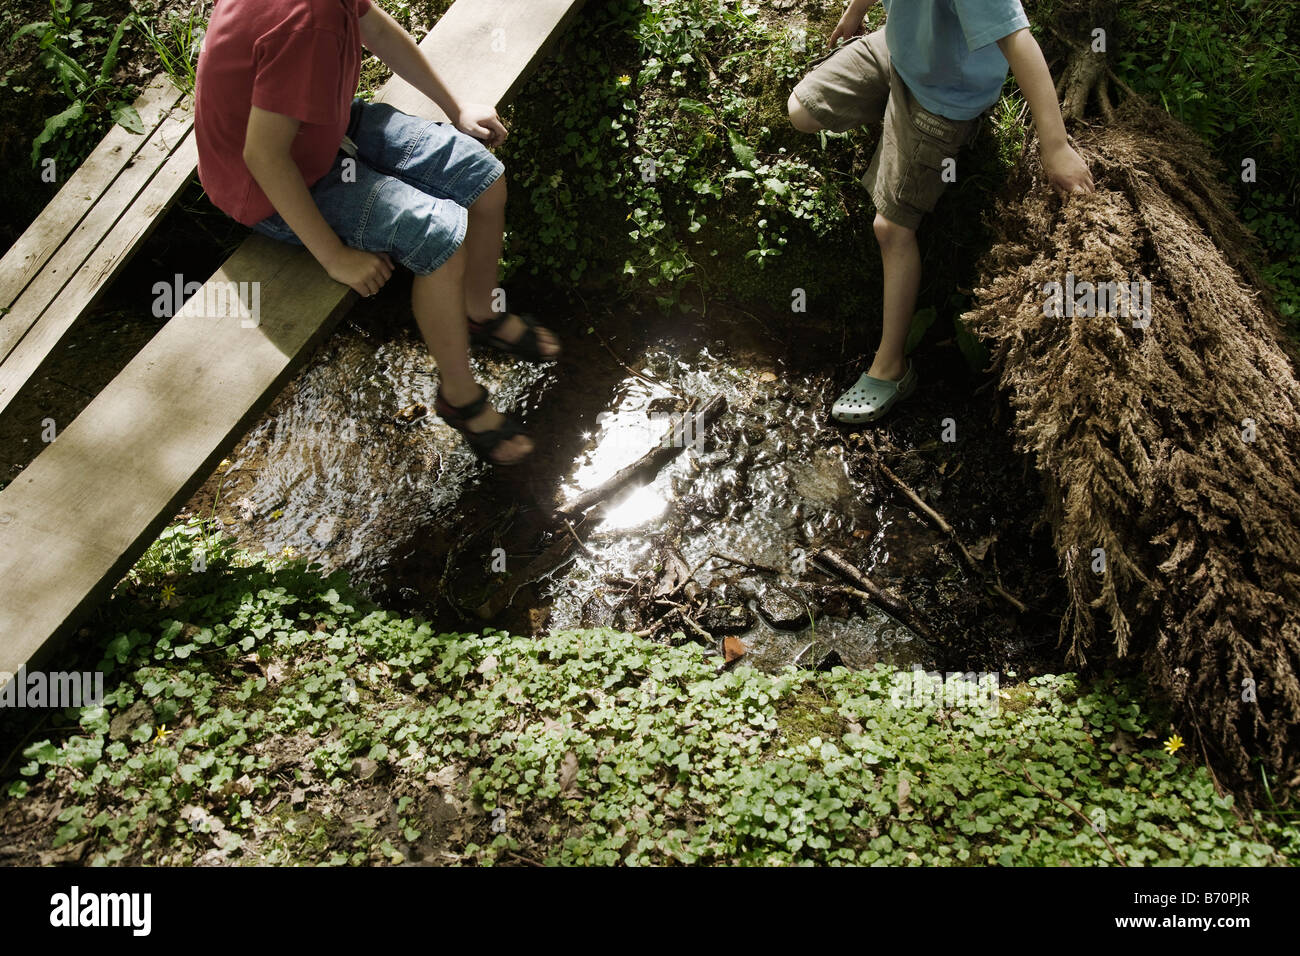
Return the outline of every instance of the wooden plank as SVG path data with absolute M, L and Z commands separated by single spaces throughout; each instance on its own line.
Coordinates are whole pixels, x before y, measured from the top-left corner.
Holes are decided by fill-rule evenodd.
M 286 358 L 305 352 L 344 310 L 339 297 L 322 285 L 292 247 L 258 236 L 243 245 L 213 280 L 260 279 L 262 325 L 243 329 L 238 315 L 176 315 L 95 400 L 0 495 L 0 540 L 4 540 L 4 609 L 0 613 L 0 670 L 15 672 L 66 619 L 92 606 L 101 597 L 90 584 L 104 575 L 115 583 L 135 559 L 127 557 L 140 537 L 153 539 L 194 488 L 193 476 L 206 474 L 252 421 L 268 388 L 281 387 L 293 370 Z M 299 309 L 312 311 L 316 323 L 296 322 Z
M 173 203 L 195 168 L 198 153 L 192 135 L 193 114 L 179 110 L 164 120 L 71 234 L 14 303 L 11 312 L 0 321 L 0 415 L 112 279 L 127 262 L 145 236 L 151 232 L 159 216 Z M 170 165 L 167 176 L 159 176 Z
M 117 198 L 106 197 L 17 301 L 5 327 L 0 327 L 0 415 L 6 410 L 24 386 L 40 369 L 74 325 L 91 307 L 161 220 L 192 176 L 198 156 L 193 131 L 183 122 L 173 129 L 159 128 L 158 141 L 134 166 L 139 175 L 123 174 L 109 190 L 136 191 L 132 201 L 109 222 L 120 203 Z M 170 145 L 176 146 L 160 165 L 152 152 L 165 150 Z
M 544 58 L 583 5 L 583 0 L 457 0 L 421 45 L 449 90 L 459 99 L 496 104 L 507 102 L 518 90 L 534 66 Z M 424 96 L 399 77 L 392 78 L 375 98 L 409 114 L 440 120 L 449 119 Z
M 181 93 L 164 74 L 155 78 L 144 90 L 134 104 L 141 117 L 145 130 L 144 134 L 135 134 L 115 125 L 86 160 L 76 169 L 37 218 L 0 259 L 0 311 L 9 308 L 32 279 L 61 245 L 69 233 L 76 228 L 101 194 L 128 164 L 156 127 L 181 98 Z
M 234 309 L 177 315 L 53 442 L 0 494 L 0 670 L 13 671 L 48 654 L 55 636 L 64 636 L 107 595 L 348 308 L 356 294 L 329 278 L 306 250 L 253 235 L 200 291 L 204 303 L 221 284 L 260 281 L 260 322 L 247 329 Z M 582 5 L 582 0 L 531 0 L 523 9 L 505 0 L 459 0 L 421 44 L 456 96 L 497 103 L 512 92 Z M 396 79 L 385 86 L 380 98 L 420 116 L 440 118 L 430 103 Z M 496 29 L 505 29 L 504 48 L 492 49 Z

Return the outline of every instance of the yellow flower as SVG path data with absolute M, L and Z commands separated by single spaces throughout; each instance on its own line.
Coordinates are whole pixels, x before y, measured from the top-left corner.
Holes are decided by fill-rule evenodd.
M 631 77 L 628 75 L 622 75 L 618 77 L 618 81 L 619 85 L 624 86 L 628 86 L 631 82 Z
M 282 555 L 286 558 L 291 558 L 296 556 L 296 551 L 290 546 L 286 545 L 282 550 Z
M 1184 742 L 1180 735 L 1176 733 L 1164 742 L 1164 748 L 1168 754 L 1173 755 L 1184 746 Z
M 170 602 L 174 597 L 176 593 L 176 589 L 174 585 L 169 582 L 162 587 L 161 592 L 162 599 L 164 604 Z
M 170 732 L 166 730 L 166 725 L 163 725 L 157 728 L 157 737 L 156 739 L 160 740 L 164 738 L 170 734 Z

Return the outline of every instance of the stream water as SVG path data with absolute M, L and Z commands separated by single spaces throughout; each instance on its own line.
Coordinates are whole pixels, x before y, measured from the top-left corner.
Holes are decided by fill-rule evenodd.
M 886 489 L 855 477 L 848 456 L 851 435 L 830 423 L 825 412 L 836 391 L 835 345 L 830 329 L 775 333 L 753 317 L 603 316 L 571 320 L 561 362 L 540 367 L 488 354 L 475 355 L 475 369 L 503 409 L 524 417 L 539 447 L 527 466 L 494 470 L 479 464 L 453 431 L 432 413 L 437 375 L 411 325 L 356 313 L 324 345 L 189 505 L 196 513 L 211 513 L 246 547 L 294 553 L 348 572 L 379 602 L 424 614 L 446 631 L 498 626 L 517 633 L 557 627 L 610 626 L 673 641 L 696 640 L 717 648 L 725 634 L 740 637 L 747 649 L 745 663 L 770 669 L 799 662 L 932 666 L 939 651 L 881 610 L 851 597 L 809 559 L 816 548 L 833 548 L 878 583 L 905 594 L 913 574 L 928 570 L 933 579 L 943 539 Z M 614 496 L 559 563 L 532 574 L 536 559 L 570 533 L 554 510 L 600 483 L 659 443 L 672 415 L 717 395 L 726 399 L 727 412 L 703 433 L 678 435 L 683 448 L 648 481 Z M 671 612 L 688 608 L 693 627 Z

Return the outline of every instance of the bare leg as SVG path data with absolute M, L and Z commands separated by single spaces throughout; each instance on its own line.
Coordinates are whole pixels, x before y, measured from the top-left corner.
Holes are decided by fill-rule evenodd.
M 881 341 L 868 375 L 885 380 L 900 380 L 907 368 L 904 350 L 919 288 L 921 265 L 915 230 L 896 224 L 877 213 L 874 223 L 874 230 L 881 250 L 884 280 L 883 300 L 883 324 Z
M 884 278 L 883 324 L 881 342 L 868 375 L 885 380 L 898 381 L 905 374 L 907 366 L 904 351 L 919 287 L 920 275 L 920 257 L 915 230 L 899 225 L 877 213 L 874 222 L 874 230 L 881 250 Z M 787 109 L 792 125 L 801 132 L 814 133 L 823 128 L 792 92 L 788 98 Z
M 787 109 L 792 124 L 797 131 L 808 133 L 816 133 L 823 129 L 822 125 L 811 116 L 792 91 L 787 102 Z
M 481 394 L 468 362 L 468 333 L 464 308 L 467 252 L 464 243 L 442 267 L 427 275 L 415 275 L 412 294 L 412 308 L 420 331 L 440 373 L 442 394 L 451 405 L 461 406 L 472 402 Z M 500 463 L 511 463 L 519 460 L 532 451 L 533 443 L 527 436 L 517 435 L 498 446 L 491 457 Z M 484 431 L 499 427 L 504 417 L 489 406 L 467 424 L 472 432 Z
M 498 271 L 503 245 L 506 197 L 506 183 L 504 174 L 468 208 L 468 227 L 463 245 L 466 255 L 464 294 L 465 312 L 472 320 L 479 321 L 495 317 L 494 294 L 498 284 Z M 537 332 L 539 347 L 544 355 L 556 355 L 559 351 L 559 340 L 548 330 L 539 328 Z M 513 316 L 495 334 L 507 341 L 515 341 L 525 329 L 524 322 Z
M 498 287 L 498 272 L 503 246 L 506 198 L 506 184 L 504 174 L 468 208 L 468 226 L 463 246 L 466 256 L 464 297 L 466 313 L 472 318 L 481 319 L 493 315 L 494 290 Z

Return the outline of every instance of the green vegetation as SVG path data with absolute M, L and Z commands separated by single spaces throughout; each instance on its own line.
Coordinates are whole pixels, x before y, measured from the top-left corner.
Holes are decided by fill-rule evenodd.
M 120 588 L 108 617 L 125 613 L 134 625 L 97 639 L 110 675 L 104 705 L 71 712 L 72 729 L 25 742 L 7 788 L 13 801 L 61 801 L 55 847 L 78 847 L 94 862 L 184 863 L 212 852 L 231 862 L 401 862 L 421 846 L 461 862 L 646 863 L 1117 864 L 1261 864 L 1286 862 L 1300 847 L 1300 836 L 1260 813 L 1244 814 L 1216 792 L 1206 769 L 1158 748 L 1169 729 L 1130 683 L 1082 687 L 1070 676 L 1036 678 L 1001 690 L 1000 708 L 913 706 L 890 671 L 763 674 L 743 666 L 723 671 L 694 644 L 672 649 L 610 631 L 568 631 L 539 638 L 433 633 L 428 625 L 374 608 L 351 591 L 341 574 L 323 578 L 310 567 L 233 552 L 192 524 L 169 529 Z M 450 829 L 427 806 L 435 787 L 463 798 L 462 815 Z M 178 590 L 169 607 L 156 607 L 165 584 Z
M 1182 0 L 1177 6 L 1143 0 L 1120 6 L 1124 50 L 1115 58 L 1117 72 L 1133 89 L 1162 103 L 1167 110 L 1202 136 L 1224 164 L 1241 200 L 1241 216 L 1262 242 L 1271 262 L 1263 269 L 1276 294 L 1279 309 L 1300 335 L 1300 173 L 1293 159 L 1300 153 L 1300 93 L 1294 81 L 1300 66 L 1300 8 L 1290 0 Z M 1257 181 L 1250 184 L 1241 180 L 1242 162 L 1247 158 L 1255 160 Z
M 162 68 L 179 88 L 187 93 L 194 93 L 197 64 L 202 40 L 206 27 L 206 18 L 201 6 L 195 5 L 183 14 L 171 13 L 161 25 L 156 25 L 149 17 L 140 15 L 138 11 L 133 16 L 133 20 L 155 54 Z
M 794 288 L 806 289 L 811 311 L 834 300 L 837 312 L 865 308 L 873 293 L 863 271 L 875 267 L 866 241 L 871 240 L 869 199 L 856 181 L 870 159 L 865 132 L 807 137 L 790 128 L 784 107 L 790 90 L 820 49 L 839 12 L 829 3 L 807 3 L 799 10 L 776 14 L 759 4 L 720 4 L 706 0 L 608 0 L 590 5 L 566 41 L 564 53 L 547 64 L 520 97 L 513 111 L 512 136 L 503 150 L 515 194 L 507 266 L 618 294 L 652 294 L 664 308 L 721 294 L 788 310 Z
M 857 180 L 868 164 L 875 137 L 867 130 L 807 137 L 788 128 L 785 97 L 822 49 L 841 6 L 813 0 L 779 12 L 760 2 L 719 4 L 705 0 L 606 0 L 589 4 L 557 57 L 543 66 L 514 107 L 511 139 L 503 150 L 515 195 L 507 260 L 510 269 L 624 296 L 652 295 L 664 308 L 723 296 L 781 311 L 796 287 L 807 290 L 813 312 L 829 310 L 846 318 L 872 311 L 878 257 L 870 231 L 871 203 Z M 1298 8 L 1285 0 L 1191 0 L 1177 5 L 1149 2 L 1121 5 L 1121 30 L 1110 53 L 1124 82 L 1158 101 L 1205 137 L 1237 181 L 1243 157 L 1257 158 L 1259 182 L 1237 183 L 1243 219 L 1257 232 L 1273 262 L 1264 268 L 1285 317 L 1300 317 L 1300 203 L 1293 157 L 1300 149 L 1300 95 L 1288 78 L 1295 74 Z M 963 276 L 943 277 L 979 251 L 980 219 L 1025 140 L 1019 92 L 1012 79 L 994 111 L 990 137 L 980 136 L 965 157 L 962 178 L 933 216 L 927 232 L 944 237 L 944 253 L 927 271 L 922 303 L 952 311 L 951 295 Z M 1050 16 L 1050 3 L 1025 3 L 1034 22 Z
M 80 162 L 92 139 L 100 130 L 99 116 L 106 114 L 116 123 L 133 132 L 143 132 L 141 120 L 132 105 L 134 94 L 129 88 L 120 87 L 113 79 L 123 35 L 130 25 L 131 17 L 123 19 L 114 29 L 106 18 L 92 13 L 93 3 L 70 0 L 50 0 L 50 19 L 21 26 L 11 37 L 11 44 L 29 35 L 39 43 L 38 57 L 43 66 L 50 72 L 69 105 L 46 120 L 43 128 L 32 143 L 31 156 L 33 166 L 38 166 L 43 158 L 51 158 L 70 167 Z M 12 69 L 0 81 L 0 88 L 10 83 Z M 25 86 L 12 86 L 13 93 L 25 92 Z

